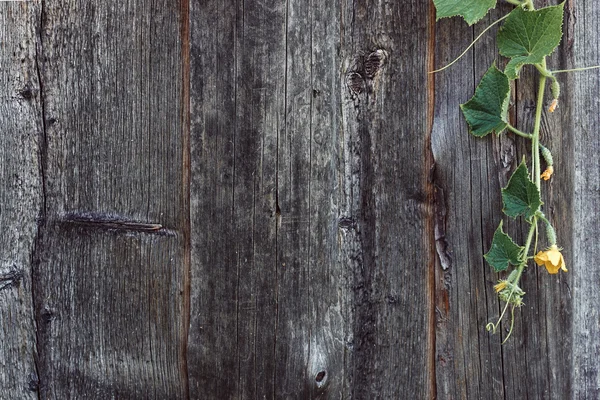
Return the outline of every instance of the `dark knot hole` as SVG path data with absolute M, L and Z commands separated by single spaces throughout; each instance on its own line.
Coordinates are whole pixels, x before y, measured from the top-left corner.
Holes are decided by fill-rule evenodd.
M 319 372 L 318 372 L 315 378 L 316 382 L 319 383 L 320 383 L 325 379 L 326 375 L 326 371 L 321 371 Z

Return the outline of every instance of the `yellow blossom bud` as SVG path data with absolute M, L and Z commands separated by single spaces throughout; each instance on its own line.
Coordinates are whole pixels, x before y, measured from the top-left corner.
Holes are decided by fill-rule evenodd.
M 553 166 L 548 166 L 545 171 L 541 174 L 541 178 L 542 178 L 547 181 L 548 180 L 549 180 L 552 175 L 554 171 Z
M 495 285 L 494 284 L 494 288 L 496 292 L 500 292 L 501 291 L 507 287 L 507 282 L 505 281 L 499 281 L 499 283 Z

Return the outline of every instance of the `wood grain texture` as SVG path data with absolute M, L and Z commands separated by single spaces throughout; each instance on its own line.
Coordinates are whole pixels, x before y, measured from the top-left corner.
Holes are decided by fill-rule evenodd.
M 573 118 L 573 129 L 565 132 L 565 136 L 570 136 L 573 143 L 571 170 L 563 172 L 564 180 L 573 184 L 573 244 L 571 254 L 572 265 L 570 269 L 571 279 L 569 289 L 564 295 L 565 300 L 573 304 L 571 337 L 572 345 L 572 357 L 569 365 L 572 386 L 571 399 L 591 399 L 600 398 L 600 366 L 598 362 L 600 351 L 600 312 L 597 306 L 600 300 L 598 285 L 600 281 L 600 268 L 597 261 L 600 254 L 600 247 L 597 240 L 600 218 L 598 212 L 600 201 L 600 161 L 598 155 L 600 148 L 600 139 L 598 135 L 600 90 L 600 74 L 597 70 L 574 73 L 572 79 L 573 106 L 568 110 Z M 600 51 L 598 37 L 598 22 L 600 18 L 600 11 L 593 1 L 577 1 L 573 6 L 575 20 L 573 38 L 574 67 L 592 66 L 600 64 Z
M 256 2 L 193 1 L 190 8 L 191 31 L 192 196 L 191 200 L 192 242 L 192 273 L 191 318 L 188 354 L 191 398 L 273 398 L 275 394 L 275 352 L 278 311 L 277 296 L 277 146 L 279 133 L 285 126 L 285 3 L 280 1 Z
M 428 118 L 427 37 L 431 8 L 425 2 L 382 2 L 356 1 L 343 3 L 342 53 L 347 84 L 342 98 L 344 169 L 340 215 L 355 222 L 350 234 L 342 240 L 342 261 L 351 275 L 351 308 L 348 313 L 352 324 L 349 375 L 352 398 L 431 398 L 433 371 L 429 369 L 429 313 L 432 306 L 428 291 L 429 269 L 435 255 L 431 250 L 430 236 L 425 228 L 427 219 L 432 217 L 429 201 L 432 188 L 428 181 L 430 171 L 427 132 Z
M 432 137 L 432 147 L 436 166 L 434 180 L 436 188 L 436 242 L 439 260 L 436 273 L 436 312 L 437 320 L 436 343 L 437 347 L 436 364 L 438 398 L 503 398 L 502 387 L 493 378 L 502 374 L 499 345 L 493 346 L 484 326 L 498 311 L 497 303 L 489 292 L 495 279 L 482 258 L 495 228 L 500 209 L 500 185 L 493 169 L 493 144 L 491 140 L 475 140 L 468 135 L 458 105 L 467 101 L 472 95 L 476 84 L 487 68 L 485 64 L 494 56 L 494 42 L 490 41 L 465 56 L 456 67 L 436 75 L 436 105 Z M 473 40 L 475 33 L 459 20 L 440 20 L 437 26 L 436 41 L 438 45 L 437 66 L 444 65 Z
M 33 315 L 31 268 L 31 259 L 37 231 L 37 221 L 42 204 L 42 187 L 39 152 L 42 138 L 42 115 L 40 103 L 40 89 L 36 61 L 36 32 L 39 26 L 39 11 L 33 3 L 1 2 L 0 7 L 0 125 L 2 129 L 0 136 L 0 221 L 1 225 L 0 244 L 0 399 L 37 399 L 37 383 L 35 326 Z
M 429 166 L 423 162 L 428 150 L 425 132 L 427 121 L 427 90 L 426 61 L 419 51 L 426 46 L 430 7 L 414 1 L 401 10 L 398 5 L 358 2 L 308 2 L 274 0 L 265 2 L 191 2 L 192 217 L 192 317 L 188 352 L 191 398 L 348 398 L 431 397 L 432 379 L 427 335 L 431 300 L 427 293 L 428 265 L 433 262 L 425 220 L 429 217 Z M 403 35 L 398 25 L 414 34 Z
M 182 230 L 184 224 L 182 168 L 183 140 L 181 26 L 179 4 L 167 1 L 145 2 L 95 3 L 75 1 L 41 2 L 41 38 L 39 54 L 45 127 L 45 220 L 38 239 L 34 270 L 34 288 L 40 364 L 40 397 L 48 398 L 185 398 L 183 343 L 184 246 Z
M 27 2 L 0 2 L 0 124 L 6 133 L 0 134 L 0 385 L 0 398 L 313 399 L 595 399 L 600 397 L 600 324 L 596 235 L 600 183 L 597 136 L 600 72 L 561 73 L 562 97 L 556 113 L 543 112 L 541 139 L 554 155 L 556 175 L 544 184 L 544 212 L 556 226 L 570 272 L 553 276 L 532 264 L 524 274 L 525 306 L 517 311 L 513 337 L 502 346 L 509 324 L 495 337 L 484 329 L 503 311 L 492 286 L 502 275 L 493 273 L 482 257 L 502 216 L 500 191 L 529 147 L 511 134 L 480 139 L 469 136 L 458 106 L 468 100 L 488 66 L 506 62 L 496 54 L 494 27 L 455 67 L 432 76 L 427 71 L 451 61 L 489 24 L 512 9 L 504 2 L 471 29 L 458 18 L 435 21 L 433 5 L 424 1 L 310 0 L 209 0 L 101 2 L 36 0 Z M 554 70 L 599 64 L 598 12 L 595 2 L 566 0 L 563 44 L 547 62 Z M 536 70 L 526 66 L 514 87 L 509 113 L 512 124 L 527 132 L 533 127 Z M 505 219 L 505 229 L 521 242 L 525 234 L 520 220 Z M 536 0 L 537 8 L 557 2 Z

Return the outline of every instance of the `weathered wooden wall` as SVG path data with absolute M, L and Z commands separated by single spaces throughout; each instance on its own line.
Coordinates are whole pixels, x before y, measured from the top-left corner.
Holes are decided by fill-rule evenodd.
M 493 286 L 498 277 L 480 256 L 489 249 L 494 229 L 502 217 L 500 191 L 506 184 L 515 167 L 530 150 L 511 134 L 496 138 L 476 139 L 467 135 L 464 121 L 456 107 L 470 98 L 482 75 L 497 58 L 494 34 L 488 34 L 454 68 L 436 75 L 435 112 L 432 146 L 436 167 L 434 182 L 437 193 L 435 211 L 442 229 L 436 229 L 439 263 L 436 269 L 436 379 L 438 395 L 443 398 L 496 398 L 500 399 L 549 398 L 570 398 L 573 374 L 571 363 L 571 329 L 575 329 L 572 318 L 574 304 L 571 294 L 572 278 L 580 273 L 579 265 L 573 263 L 573 182 L 569 174 L 580 156 L 574 153 L 571 112 L 573 94 L 570 78 L 562 74 L 563 91 L 560 110 L 552 115 L 544 111 L 541 134 L 543 143 L 552 150 L 557 168 L 556 176 L 545 187 L 543 200 L 551 206 L 545 212 L 558 228 L 558 235 L 571 268 L 568 274 L 549 276 L 544 269 L 532 266 L 525 273 L 521 286 L 526 293 L 525 304 L 516 314 L 515 331 L 505 345 L 500 344 L 507 332 L 510 318 L 506 319 L 501 335 L 492 336 L 484 329 L 487 322 L 495 322 L 501 311 Z M 477 36 L 484 27 L 509 11 L 509 5 L 496 9 L 482 24 L 469 31 L 461 20 L 442 20 L 436 26 L 436 65 L 443 65 L 450 61 Z M 525 68 L 521 78 L 516 84 L 510 110 L 511 123 L 527 131 L 532 131 L 537 86 L 534 69 Z M 564 69 L 571 65 L 575 36 L 573 30 L 577 10 L 567 2 L 563 46 L 548 60 L 553 69 Z M 513 233 L 519 233 L 519 224 L 505 217 L 505 227 Z M 537 1 L 538 7 L 554 3 Z
M 544 115 L 541 137 L 554 154 L 557 170 L 546 191 L 547 214 L 558 227 L 570 273 L 553 276 L 531 266 L 523 279 L 527 305 L 518 311 L 514 336 L 501 346 L 504 334 L 491 336 L 484 328 L 501 310 L 492 286 L 498 278 L 482 260 L 501 215 L 500 189 L 527 148 L 511 135 L 481 140 L 470 137 L 457 106 L 468 99 L 485 71 L 496 58 L 493 33 L 489 34 L 452 69 L 432 76 L 426 72 L 446 63 L 470 43 L 486 23 L 469 28 L 459 18 L 435 22 L 433 5 L 424 1 L 207 0 L 103 2 L 36 0 L 0 3 L 0 321 L 0 398 L 383 399 L 600 398 L 600 326 L 596 232 L 600 182 L 597 136 L 600 74 L 593 71 L 561 76 L 564 95 L 557 113 Z M 600 63 L 597 25 L 600 13 L 592 1 L 567 1 L 564 43 L 549 63 L 559 69 Z M 525 69 L 510 108 L 512 123 L 524 129 L 531 125 L 534 94 L 533 71 Z M 485 19 L 491 22 L 511 9 L 502 5 Z M 506 221 L 511 232 L 519 232 L 518 222 Z
M 38 40 L 37 31 L 37 14 L 30 8 L 18 3 L 0 3 L 0 221 L 1 225 L 0 236 L 0 398 L 37 399 L 36 336 L 32 290 L 32 255 L 43 205 L 41 164 L 43 135 L 42 111 L 39 99 L 39 82 L 36 44 Z

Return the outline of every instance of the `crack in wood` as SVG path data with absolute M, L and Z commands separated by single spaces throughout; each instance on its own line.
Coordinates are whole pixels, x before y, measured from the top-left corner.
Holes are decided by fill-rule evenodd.
M 448 243 L 446 239 L 446 224 L 447 208 L 445 202 L 445 197 L 444 190 L 433 181 L 434 189 L 434 223 L 435 243 L 436 251 L 442 268 L 445 272 L 450 269 L 452 265 L 452 261 L 451 256 L 448 250 Z
M 93 215 L 70 215 L 58 221 L 59 224 L 74 225 L 95 229 L 101 229 L 153 233 L 163 232 L 167 231 L 161 224 L 127 220 L 122 220 L 105 216 Z

